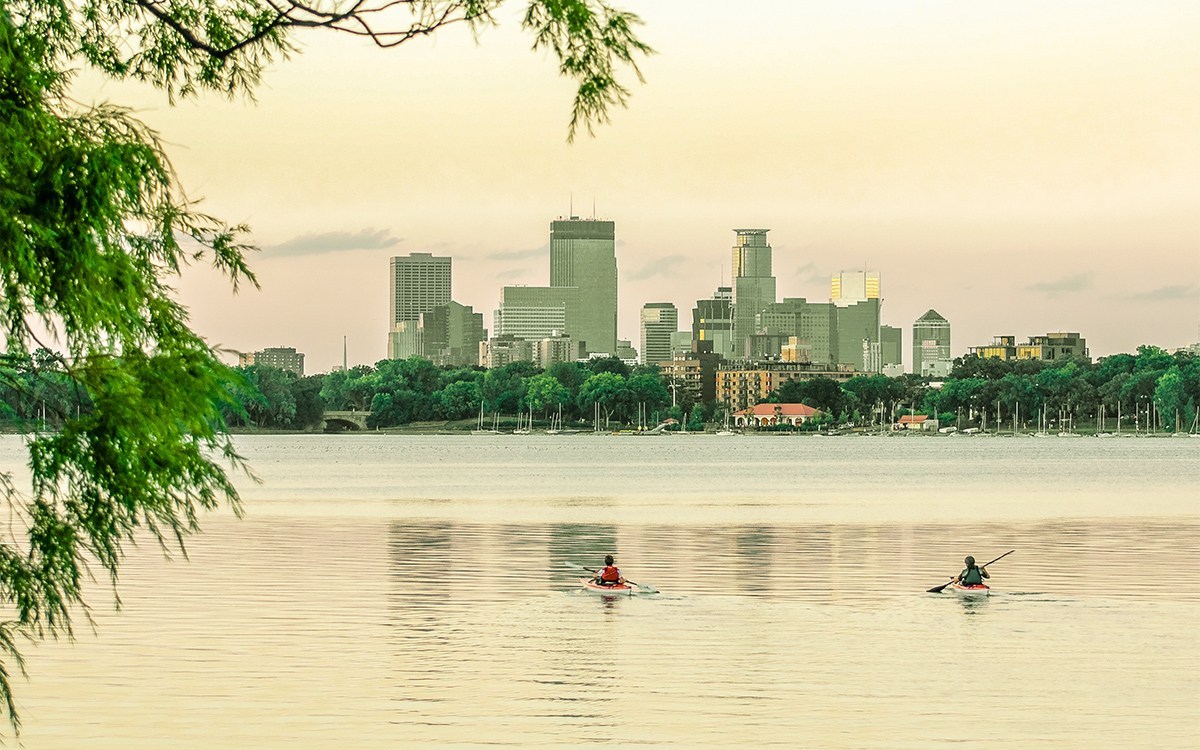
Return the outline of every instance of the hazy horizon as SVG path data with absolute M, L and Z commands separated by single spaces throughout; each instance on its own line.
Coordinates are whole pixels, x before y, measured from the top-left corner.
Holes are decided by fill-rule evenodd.
M 780 296 L 826 301 L 832 273 L 865 268 L 882 274 L 883 323 L 903 329 L 905 366 L 910 366 L 912 321 L 932 307 L 950 321 L 955 356 L 1002 333 L 1024 337 L 1060 330 L 1079 331 L 1095 357 L 1133 349 L 1142 342 L 1174 349 L 1200 340 L 1200 218 L 1195 177 L 1200 173 L 1200 52 L 1194 42 L 1200 7 L 1187 2 L 966 5 L 942 1 L 919 4 L 764 2 L 735 19 L 725 4 L 670 2 L 619 2 L 645 19 L 641 34 L 659 53 L 644 62 L 645 86 L 625 74 L 633 99 L 594 135 L 565 143 L 573 86 L 557 77 L 553 61 L 530 51 L 513 6 L 475 43 L 466 28 L 451 28 L 388 52 L 330 34 L 299 33 L 302 53 L 268 71 L 253 103 L 208 95 L 170 108 L 163 93 L 83 75 L 73 93 L 79 100 L 127 104 L 161 133 L 187 193 L 229 223 L 248 222 L 264 252 L 250 259 L 264 287 L 233 295 L 227 282 L 199 266 L 186 272 L 178 287 L 198 332 L 215 345 L 243 351 L 290 345 L 306 354 L 306 372 L 321 372 L 342 361 L 342 336 L 348 336 L 350 365 L 382 360 L 387 331 L 388 257 L 422 251 L 453 257 L 454 298 L 491 318 L 503 284 L 547 284 L 549 222 L 571 210 L 616 221 L 620 336 L 639 345 L 638 312 L 645 302 L 674 301 L 687 328 L 692 306 L 727 278 L 734 226 L 769 227 Z

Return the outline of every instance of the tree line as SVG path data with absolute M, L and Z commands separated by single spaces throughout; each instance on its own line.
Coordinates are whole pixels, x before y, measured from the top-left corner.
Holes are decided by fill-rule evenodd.
M 604 426 L 652 425 L 671 417 L 695 431 L 722 417 L 724 404 L 695 402 L 690 392 L 678 389 L 673 400 L 670 385 L 654 366 L 630 367 L 617 358 L 557 363 L 544 370 L 529 362 L 515 362 L 495 369 L 439 367 L 422 358 L 416 357 L 304 377 L 274 367 L 254 365 L 234 368 L 222 409 L 229 426 L 306 431 L 320 426 L 325 411 L 369 411 L 368 427 L 385 428 L 420 422 L 476 419 L 482 412 L 489 427 L 495 414 L 509 421 L 532 412 L 536 420 L 593 423 L 597 416 Z M 1120 412 L 1123 425 L 1168 430 L 1190 426 L 1200 405 L 1200 357 L 1184 351 L 1172 354 L 1154 346 L 1141 346 L 1135 354 L 1116 354 L 1091 362 L 1085 359 L 1007 361 L 970 355 L 956 360 L 948 378 L 938 384 L 918 376 L 860 375 L 841 383 L 825 378 L 789 381 L 764 399 L 771 403 L 804 403 L 822 411 L 808 426 L 810 430 L 848 422 L 858 426 L 884 425 L 904 414 L 924 414 L 945 424 L 984 426 L 1010 425 L 1015 417 L 1020 427 L 1093 423 L 1112 425 Z M 51 429 L 90 407 L 86 394 L 79 394 L 55 354 L 40 349 L 27 358 L 0 361 L 0 417 L 11 423 L 40 423 Z
M 1029 427 L 1044 424 L 1060 429 L 1077 424 L 1095 424 L 1104 429 L 1115 426 L 1119 414 L 1122 425 L 1145 429 L 1186 429 L 1194 422 L 1200 402 L 1200 356 L 1182 350 L 1172 354 L 1158 347 L 1143 345 L 1133 354 L 1116 354 L 1093 361 L 1081 358 L 1058 360 L 1003 360 L 969 355 L 955 360 L 949 377 L 937 383 L 911 374 L 892 379 L 881 375 L 858 376 L 840 384 L 826 378 L 788 382 L 768 397 L 771 402 L 801 402 L 823 411 L 827 422 L 866 424 L 879 424 L 903 414 L 923 414 L 944 424 Z

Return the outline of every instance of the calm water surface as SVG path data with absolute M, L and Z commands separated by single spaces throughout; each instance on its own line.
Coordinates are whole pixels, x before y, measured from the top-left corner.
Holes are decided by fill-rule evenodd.
M 241 481 L 248 517 L 210 516 L 186 559 L 167 559 L 150 543 L 131 551 L 119 588 L 124 607 L 117 613 L 103 584 L 91 592 L 95 632 L 82 625 L 75 641 L 28 646 L 30 680 L 17 686 L 28 748 L 390 748 L 410 746 L 568 747 L 582 745 L 867 748 L 1200 748 L 1200 647 L 1197 643 L 1200 439 L 1125 439 L 489 436 L 346 436 L 246 437 L 238 441 L 262 482 Z M 581 592 L 569 564 L 596 566 L 612 551 L 626 575 L 663 593 L 612 599 Z M 965 553 L 986 560 L 1016 548 L 992 569 L 994 596 L 975 603 L 923 592 L 957 572 Z M 20 441 L 0 437 L 0 468 L 19 468 Z

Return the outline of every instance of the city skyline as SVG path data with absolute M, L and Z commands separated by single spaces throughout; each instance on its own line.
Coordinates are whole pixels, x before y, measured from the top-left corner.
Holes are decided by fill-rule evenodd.
M 351 366 L 384 358 L 388 258 L 418 251 L 455 257 L 456 300 L 491 315 L 500 285 L 544 285 L 545 221 L 562 213 L 615 219 L 620 295 L 618 338 L 637 340 L 641 303 L 672 300 L 682 312 L 730 280 L 728 230 L 743 226 L 770 227 L 779 296 L 824 300 L 831 273 L 866 268 L 885 276 L 883 322 L 903 329 L 906 355 L 912 322 L 931 306 L 953 321 L 955 356 L 998 335 L 1082 331 L 1095 357 L 1150 343 L 1173 349 L 1200 339 L 1200 232 L 1193 177 L 1200 169 L 1200 105 L 1189 92 L 1200 58 L 1188 32 L 1200 25 L 1200 8 L 1187 3 L 1015 3 L 992 7 L 933 2 L 910 8 L 875 2 L 842 4 L 763 3 L 763 14 L 730 29 L 715 9 L 666 2 L 622 4 L 644 17 L 643 35 L 659 52 L 642 66 L 648 80 L 596 135 L 564 143 L 571 91 L 548 60 L 529 54 L 512 8 L 476 43 L 465 29 L 451 29 L 389 53 L 319 34 L 301 37 L 303 53 L 267 74 L 256 105 L 207 96 L 169 108 L 162 93 L 134 84 L 103 84 L 84 72 L 71 93 L 86 103 L 109 99 L 131 106 L 161 134 L 184 186 L 206 212 L 251 225 L 264 252 L 250 259 L 265 288 L 232 296 L 228 282 L 197 266 L 176 285 L 198 331 L 213 344 L 245 352 L 282 344 L 304 351 L 313 372 L 341 363 L 342 336 L 348 336 Z

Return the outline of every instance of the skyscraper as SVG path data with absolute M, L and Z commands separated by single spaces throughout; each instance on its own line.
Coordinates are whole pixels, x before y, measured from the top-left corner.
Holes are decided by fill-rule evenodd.
M 732 249 L 733 297 L 733 331 L 734 357 L 746 356 L 746 341 L 755 331 L 755 316 L 776 300 L 776 281 L 772 273 L 772 249 L 766 239 L 767 229 L 735 229 L 736 241 Z
M 860 271 L 843 271 L 832 277 L 830 301 L 839 306 L 844 306 L 872 299 L 880 299 L 880 276 L 878 272 Z
M 943 376 L 948 374 L 951 360 L 950 351 L 950 323 L 935 310 L 930 309 L 913 323 L 913 342 L 912 373 L 919 375 Z
M 582 341 L 588 353 L 598 352 L 615 353 L 617 337 L 617 269 L 615 255 L 615 222 L 573 217 L 551 221 L 550 252 L 550 287 L 577 287 L 577 308 L 567 321 L 567 333 L 577 341 Z
M 711 341 L 711 351 L 725 358 L 731 357 L 733 353 L 732 330 L 732 287 L 721 286 L 716 289 L 711 299 L 697 300 L 693 313 L 692 328 L 692 340 L 696 342 Z
M 641 311 L 641 364 L 656 364 L 672 360 L 672 337 L 678 328 L 678 312 L 676 306 L 669 302 L 652 302 L 644 305 Z
M 422 313 L 427 312 L 439 305 L 445 305 L 451 301 L 451 258 L 435 256 L 429 253 L 412 253 L 407 256 L 391 257 L 391 284 L 389 328 L 401 321 L 417 321 Z

